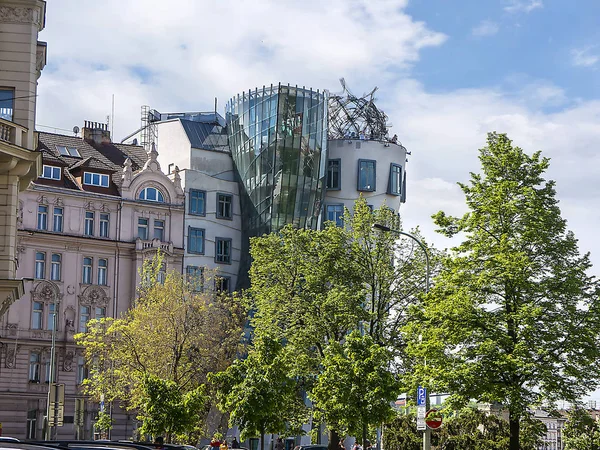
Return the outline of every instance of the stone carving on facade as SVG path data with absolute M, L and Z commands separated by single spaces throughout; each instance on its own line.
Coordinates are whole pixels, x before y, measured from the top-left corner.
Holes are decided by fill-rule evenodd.
M 18 333 L 18 323 L 8 323 L 6 327 L 8 337 L 16 337 Z
M 20 347 L 16 345 L 12 345 L 8 344 L 6 348 L 5 367 L 9 369 L 14 369 L 16 366 L 16 357 L 18 353 L 18 351 Z
M 179 170 L 178 166 L 175 166 L 174 170 L 174 174 L 173 181 L 175 189 L 177 195 L 179 195 L 183 196 L 184 194 L 181 182 L 180 170 Z
M 37 284 L 31 292 L 32 298 L 34 301 L 38 301 L 47 304 L 52 303 L 56 300 L 59 304 L 63 297 L 57 285 L 51 282 L 46 280 L 42 280 Z
M 40 195 L 37 199 L 37 201 L 39 204 L 48 205 L 49 202 L 48 201 L 47 197 L 44 195 Z
M 18 228 L 22 228 L 23 224 L 23 211 L 24 205 L 23 201 L 19 200 L 18 204 L 17 221 L 17 226 Z
M 73 295 L 75 293 L 76 289 L 74 285 L 68 285 L 66 289 L 68 295 Z
M 87 210 L 94 210 L 94 203 L 91 201 L 87 201 L 86 203 L 85 201 L 84 208 Z
M 54 202 L 55 205 L 59 207 L 63 207 L 64 205 L 63 199 L 61 197 L 57 197 Z
M 127 158 L 124 163 L 123 171 L 122 176 L 122 186 L 126 188 L 130 186 L 133 176 L 132 165 L 132 161 L 128 158 Z
M 75 320 L 76 314 L 75 310 L 73 306 L 68 306 L 65 310 L 64 314 L 65 322 L 65 328 L 67 332 L 75 333 Z
M 63 359 L 63 371 L 67 372 L 71 372 L 73 368 L 74 352 L 71 350 L 69 350 L 64 352 Z
M 8 310 L 8 309 L 14 302 L 13 296 L 10 294 L 8 294 L 4 299 L 0 307 L 0 310 L 4 311 Z
M 100 211 L 104 212 L 108 212 L 110 211 L 109 206 L 105 203 L 103 203 L 100 209 Z
M 39 19 L 35 13 L 33 8 L 28 8 L 12 6 L 0 6 L 0 22 L 7 23 L 38 23 Z
M 148 170 L 152 172 L 156 172 L 161 170 L 160 165 L 157 160 L 158 154 L 155 143 L 152 143 L 151 149 L 147 152 L 148 158 L 145 164 L 143 169 L 144 171 Z
M 89 306 L 94 307 L 96 306 L 105 307 L 108 305 L 109 299 L 105 292 L 101 287 L 97 286 L 88 286 L 82 293 L 79 297 L 79 301 L 81 305 Z

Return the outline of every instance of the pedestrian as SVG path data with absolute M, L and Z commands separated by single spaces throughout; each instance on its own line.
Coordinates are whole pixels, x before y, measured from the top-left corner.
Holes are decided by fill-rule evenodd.
M 164 445 L 164 440 L 163 436 L 158 436 L 155 438 L 154 445 L 157 450 L 162 450 L 165 448 Z
M 234 437 L 231 443 L 231 447 L 232 449 L 236 449 L 240 448 L 239 442 L 238 442 L 236 437 Z
M 357 440 L 353 445 L 352 450 L 361 450 L 361 447 Z
M 217 450 L 220 448 L 221 443 L 219 439 L 215 436 L 211 439 L 210 445 L 212 449 Z
M 345 450 L 345 445 L 343 437 L 342 439 L 340 439 L 338 446 L 339 450 Z
M 278 437 L 275 446 L 275 450 L 284 450 L 285 446 L 284 445 L 283 439 L 280 437 Z
M 224 439 L 220 445 L 220 450 L 228 450 L 228 445 L 226 440 L 225 441 Z

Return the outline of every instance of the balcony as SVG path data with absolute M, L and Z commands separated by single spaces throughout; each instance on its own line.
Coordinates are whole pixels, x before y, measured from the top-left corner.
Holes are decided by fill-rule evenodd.
M 0 141 L 6 142 L 20 147 L 26 147 L 28 130 L 26 127 L 20 125 L 5 119 L 0 118 Z
M 143 240 L 137 237 L 136 242 L 136 251 L 147 251 L 156 250 L 160 249 L 160 250 L 173 255 L 173 243 L 171 242 L 167 243 L 162 241 L 158 239 L 148 240 Z

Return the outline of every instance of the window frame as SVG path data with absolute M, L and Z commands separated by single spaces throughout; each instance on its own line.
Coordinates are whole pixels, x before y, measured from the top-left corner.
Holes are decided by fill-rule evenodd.
M 364 192 L 376 192 L 376 180 L 377 172 L 376 165 L 377 161 L 372 159 L 358 159 L 357 184 L 357 191 Z M 361 165 L 364 163 L 373 163 L 373 184 L 372 188 L 362 188 L 360 179 L 361 171 Z
M 220 276 L 215 276 L 215 292 L 220 293 L 227 292 L 225 293 L 230 293 L 231 291 L 231 276 L 222 276 L 218 275 Z M 219 283 L 221 283 L 226 280 L 227 282 L 227 290 L 222 289 L 222 285 L 221 287 L 219 287 Z
M 35 440 L 37 435 L 37 421 L 38 409 L 28 409 L 26 419 L 26 439 L 31 440 Z
M 48 205 L 39 204 L 38 206 L 37 217 L 37 222 L 36 224 L 37 230 L 43 231 L 47 231 L 48 229 Z
M 56 321 L 57 332 L 58 330 L 58 318 L 55 311 L 55 306 L 59 306 L 57 302 L 56 304 L 53 302 L 47 305 L 47 313 L 46 320 L 45 329 L 49 331 L 52 331 Z M 53 315 L 52 320 L 51 319 L 51 315 L 52 317 Z
M 76 384 L 78 385 L 78 386 L 82 384 L 85 379 L 88 378 L 89 374 L 88 368 L 85 359 L 86 358 L 82 355 L 78 355 L 77 364 Z
M 28 383 L 41 383 L 41 352 L 31 351 L 28 363 Z M 35 355 L 36 357 L 36 361 L 33 361 Z
M 50 280 L 55 281 L 61 281 L 62 277 L 62 254 L 58 253 L 51 253 L 50 268 L 51 269 L 50 276 Z M 55 277 L 55 266 L 58 273 L 57 272 L 58 277 Z M 55 257 L 57 257 L 56 259 L 55 261 Z
M 330 203 L 325 205 L 326 218 L 326 222 L 327 221 L 335 222 L 337 227 L 343 227 L 344 225 L 344 221 L 345 205 L 342 203 Z M 338 219 L 332 220 L 329 217 L 329 208 L 331 207 L 341 207 L 341 214 L 339 217 L 340 222 L 338 224 Z
M 187 248 L 187 252 L 193 254 L 204 255 L 205 253 L 206 247 L 205 243 L 206 239 L 206 232 L 205 228 L 200 228 L 189 226 L 188 225 Z M 197 232 L 201 232 L 202 235 L 201 239 L 202 247 L 201 251 L 192 251 L 191 248 L 192 231 Z M 194 238 L 198 240 L 198 237 Z
M 84 185 L 100 187 L 106 188 L 110 187 L 110 177 L 108 174 L 104 174 L 96 172 L 84 172 L 82 177 Z M 94 182 L 94 178 L 96 175 L 98 178 L 98 183 Z M 89 176 L 89 180 L 85 180 L 88 178 L 88 174 Z
M 79 305 L 79 322 L 78 329 L 80 333 L 83 333 L 87 331 L 87 324 L 92 318 L 92 310 L 91 306 L 85 305 Z M 84 314 L 84 309 L 87 310 L 87 314 Z M 85 317 L 87 317 L 86 321 L 81 320 Z M 82 330 L 82 326 L 83 324 L 83 328 Z
M 84 236 L 94 236 L 95 228 L 95 211 L 87 211 L 86 209 L 84 217 Z M 89 223 L 91 223 L 91 226 L 88 226 Z M 87 216 L 90 215 L 92 216 Z
M 148 240 L 149 234 L 149 218 L 143 217 L 138 217 L 138 224 L 137 235 L 139 239 L 144 240 Z M 145 237 L 140 236 L 140 228 L 144 229 L 145 231 L 144 230 Z M 145 221 L 145 224 L 140 225 L 140 221 Z
M 186 280 L 188 284 L 192 286 L 192 292 L 203 292 L 204 290 L 205 279 L 204 276 L 204 267 L 199 266 L 188 265 L 186 268 Z M 196 278 L 194 277 L 198 277 L 198 281 L 194 282 L 191 278 Z
M 214 259 L 215 263 L 231 265 L 232 257 L 232 239 L 230 238 L 215 237 L 215 250 Z M 219 243 L 228 243 L 229 252 L 227 260 L 223 260 L 219 259 L 219 255 L 218 251 Z M 221 247 L 224 249 L 227 247 Z
M 0 94 L 6 92 L 10 96 L 6 97 L 5 95 L 0 95 L 0 118 L 13 122 L 15 110 L 15 89 L 8 87 L 2 87 L 0 90 Z M 8 106 L 8 102 L 10 102 L 10 107 L 3 107 L 1 106 L 5 101 Z M 10 111 L 10 115 L 7 113 L 9 112 L 3 113 L 2 110 Z
M 110 232 L 110 213 L 100 213 L 99 226 L 99 237 L 108 238 L 109 238 Z M 105 228 L 105 233 L 103 233 L 103 228 Z
M 152 186 L 147 186 L 140 191 L 138 195 L 138 199 L 144 201 L 146 201 L 156 203 L 166 203 L 165 198 L 165 196 L 161 190 L 156 187 Z M 155 200 L 149 199 L 147 197 L 147 192 L 152 189 L 156 191 L 156 198 Z M 146 198 L 142 198 L 142 194 L 144 197 Z M 162 200 L 160 199 L 162 196 Z
M 44 302 L 32 301 L 31 328 L 33 330 L 42 330 L 44 327 Z M 35 318 L 38 318 L 39 322 L 39 326 L 34 326 L 37 325 Z M 39 304 L 39 309 L 35 307 Z
M 97 264 L 97 284 L 101 286 L 108 286 L 108 258 L 99 258 Z
M 402 196 L 403 173 L 403 168 L 401 164 L 394 163 L 390 163 L 390 168 L 388 186 L 388 194 L 398 196 Z M 397 187 L 393 183 L 394 175 L 397 174 L 398 178 L 398 182 L 397 186 L 398 188 L 397 193 L 394 188 Z M 399 169 L 396 173 L 395 169 Z
M 164 242 L 165 234 L 165 224 L 166 224 L 165 220 L 161 219 L 154 219 L 153 222 L 153 239 L 158 239 L 162 242 Z M 161 230 L 160 237 L 161 238 L 157 237 L 157 232 L 156 234 L 157 229 Z M 157 222 L 161 224 L 157 227 Z
M 334 158 L 332 159 L 328 159 L 327 162 L 326 186 L 326 190 L 330 191 L 341 190 L 341 179 L 342 181 L 341 172 L 341 158 Z M 330 163 L 333 162 L 337 162 L 338 164 L 337 168 L 338 180 L 338 186 L 336 187 L 329 187 L 329 183 L 330 179 L 329 177 L 330 171 Z
M 222 192 L 216 192 L 216 208 L 215 215 L 217 219 L 228 220 L 233 220 L 233 194 L 226 193 Z M 222 196 L 229 199 L 229 216 L 222 215 L 220 211 L 220 206 L 221 202 L 220 197 Z
M 34 279 L 43 280 L 45 279 L 46 259 L 46 252 L 36 251 L 35 256 L 34 275 Z M 38 267 L 41 267 L 41 277 L 39 276 Z M 38 255 L 43 255 L 42 258 L 38 258 Z
M 93 282 L 93 257 L 90 257 L 84 256 L 82 262 L 82 275 L 81 284 L 87 285 L 91 285 Z M 89 273 L 89 277 L 88 281 L 86 281 L 86 272 Z M 86 260 L 90 260 L 90 265 L 86 264 Z M 86 268 L 89 268 L 89 271 L 86 271 Z
M 52 180 L 56 180 L 60 181 L 62 177 L 62 168 L 57 166 L 50 165 L 44 164 L 42 169 L 42 173 L 40 176 L 40 178 Z M 50 169 L 50 173 L 48 174 L 51 176 L 46 176 L 46 168 Z M 54 176 L 56 172 L 57 170 L 58 172 L 58 177 Z
M 207 194 L 205 190 L 194 189 L 190 189 L 188 193 L 189 198 L 188 201 L 188 212 L 190 215 L 201 216 L 206 216 L 206 202 Z M 202 200 L 202 211 L 200 212 L 194 211 L 192 207 L 192 203 L 194 199 L 194 194 L 200 195 L 195 200 L 197 204 L 200 197 Z
M 64 208 L 62 207 L 55 207 L 57 206 L 53 207 L 53 232 L 63 232 L 64 224 Z M 60 227 L 57 227 L 57 219 L 59 218 Z M 57 211 L 61 211 L 58 214 Z
M 66 156 L 78 158 L 81 158 L 81 155 L 79 151 L 76 147 L 71 147 L 64 145 L 55 145 L 55 147 L 60 156 Z M 64 152 L 60 150 L 64 148 Z

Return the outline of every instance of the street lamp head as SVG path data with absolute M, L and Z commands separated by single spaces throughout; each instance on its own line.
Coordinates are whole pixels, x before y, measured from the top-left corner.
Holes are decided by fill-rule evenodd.
M 378 223 L 374 223 L 372 226 L 373 229 L 387 232 L 391 231 L 391 228 L 388 227 L 384 225 Z

